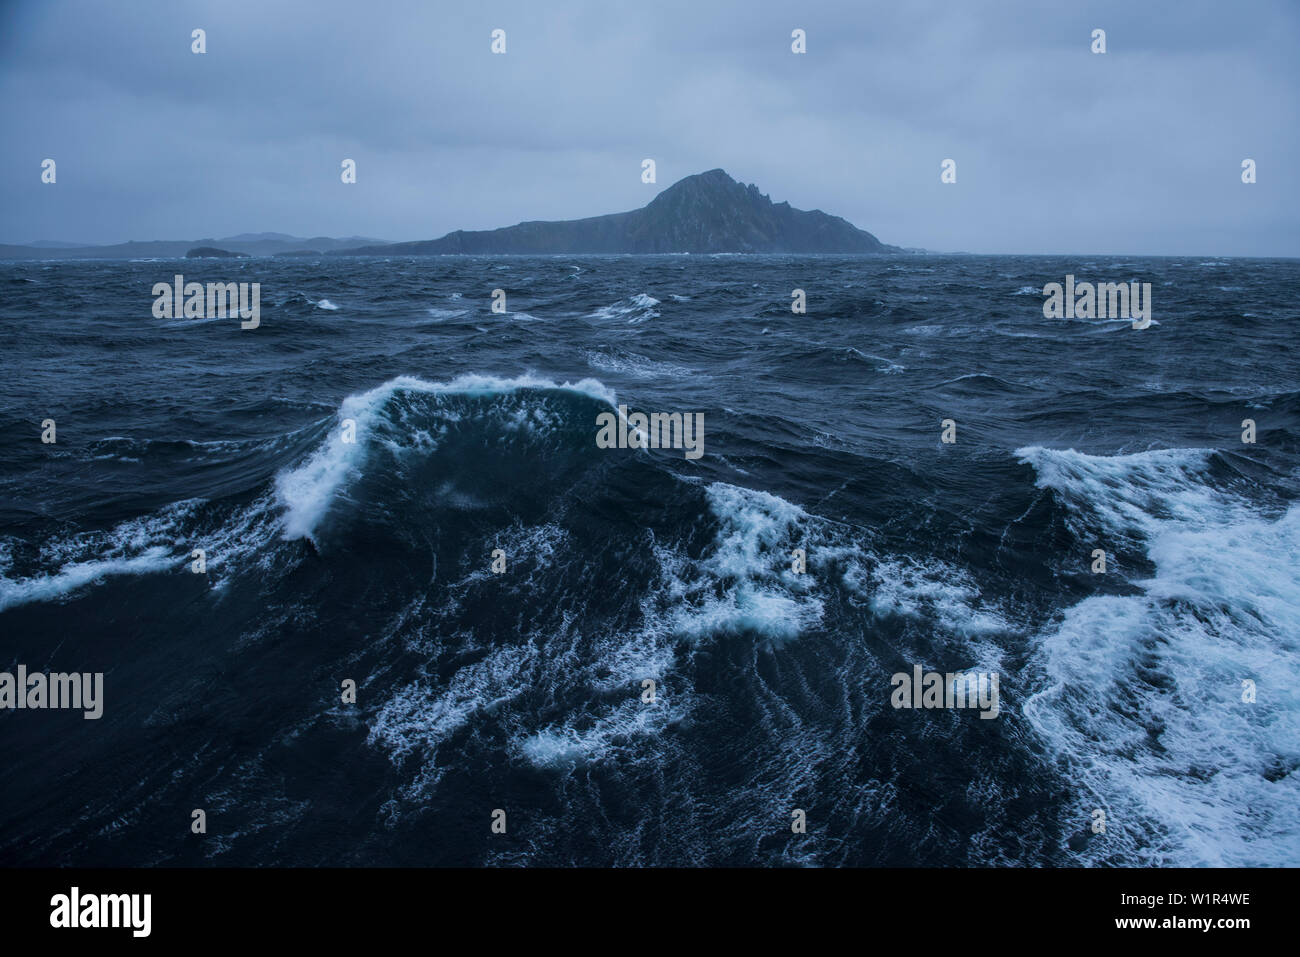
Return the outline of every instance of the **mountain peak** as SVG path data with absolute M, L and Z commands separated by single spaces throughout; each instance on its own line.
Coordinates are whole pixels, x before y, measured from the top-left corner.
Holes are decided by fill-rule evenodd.
M 684 182 L 688 180 L 698 180 L 702 182 L 722 184 L 737 184 L 737 181 L 731 177 L 721 168 L 715 168 L 710 170 L 706 171 L 686 177 L 678 182 Z
M 677 197 L 697 198 L 706 195 L 734 195 L 744 191 L 744 186 L 732 178 L 721 168 L 711 170 L 686 176 L 664 189 L 651 201 L 650 205 Z

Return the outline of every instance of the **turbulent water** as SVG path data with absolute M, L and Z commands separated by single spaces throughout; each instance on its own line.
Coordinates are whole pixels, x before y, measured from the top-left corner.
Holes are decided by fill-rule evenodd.
M 663 257 L 351 259 L 0 264 L 5 358 L 0 405 L 0 670 L 105 672 L 103 718 L 66 711 L 0 711 L 0 862 L 28 864 L 831 865 L 1300 865 L 1300 393 L 1296 261 L 973 257 Z M 154 319 L 151 287 L 180 271 L 188 280 L 261 282 L 261 327 L 243 331 L 237 319 Z M 1153 321 L 1044 319 L 1042 287 L 1069 274 L 1081 280 L 1152 283 Z M 891 707 L 891 676 L 914 669 L 1000 674 L 1000 714 Z M 597 447 L 597 417 L 622 403 L 633 411 L 703 413 L 705 454 Z M 791 313 L 793 289 L 807 290 L 808 314 Z M 207 834 L 191 834 L 192 810 L 206 810 Z M 492 312 L 492 289 L 505 290 L 507 312 Z

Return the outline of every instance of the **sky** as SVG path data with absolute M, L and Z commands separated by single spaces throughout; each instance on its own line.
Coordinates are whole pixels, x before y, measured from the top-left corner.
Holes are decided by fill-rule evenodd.
M 839 215 L 890 244 L 951 253 L 1300 256 L 1300 187 L 1285 166 L 1300 159 L 1300 3 L 1295 0 L 1163 0 L 1051 3 L 1034 0 L 844 2 L 533 0 L 518 3 L 379 0 L 113 0 L 0 0 L 0 242 L 187 240 L 262 231 L 403 241 L 535 220 L 570 219 L 638 208 L 681 177 L 718 167 L 778 200 Z M 56 183 L 41 183 L 43 159 L 56 161 Z M 641 182 L 645 158 L 656 160 L 656 184 Z M 794 29 L 805 30 L 807 53 L 791 52 Z M 343 159 L 356 162 L 356 183 L 341 182 Z M 206 32 L 206 53 L 192 53 L 192 30 Z M 505 30 L 506 53 L 491 53 L 494 29 Z M 1255 160 L 1257 183 L 1242 183 L 1244 159 Z M 956 183 L 940 182 L 945 159 L 956 162 Z M 1092 53 L 1095 29 L 1105 30 L 1106 53 Z

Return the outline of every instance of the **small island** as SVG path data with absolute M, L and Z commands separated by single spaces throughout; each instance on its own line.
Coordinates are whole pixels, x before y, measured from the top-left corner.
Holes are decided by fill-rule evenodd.
M 243 253 L 230 251 L 214 247 L 206 246 L 199 246 L 189 249 L 185 254 L 185 258 L 249 258 L 247 254 Z

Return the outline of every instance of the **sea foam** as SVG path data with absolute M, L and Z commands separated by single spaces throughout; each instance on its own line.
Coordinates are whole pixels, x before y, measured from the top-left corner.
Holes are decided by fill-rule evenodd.
M 1210 449 L 1177 449 L 1109 457 L 1031 447 L 1016 453 L 1037 469 L 1039 486 L 1050 489 L 1072 511 L 1071 523 L 1092 543 L 1121 540 L 1142 548 L 1156 573 L 1132 582 L 1141 594 L 1091 596 L 1068 609 L 1036 639 L 1036 663 L 1047 685 L 1027 702 L 1023 710 L 1034 728 L 1062 759 L 1078 794 L 1081 823 L 1098 807 L 1109 817 L 1105 839 L 1090 843 L 1086 856 L 1099 862 L 1194 866 L 1300 865 L 1300 698 L 1300 506 L 1273 516 L 1210 483 Z M 1257 701 L 1243 701 L 1246 680 L 1255 684 Z

